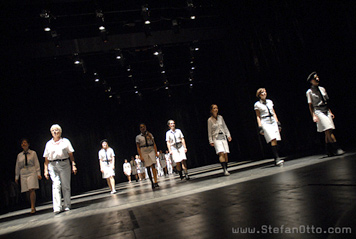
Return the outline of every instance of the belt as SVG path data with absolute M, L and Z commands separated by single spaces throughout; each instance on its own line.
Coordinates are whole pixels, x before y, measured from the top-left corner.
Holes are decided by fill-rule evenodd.
M 261 118 L 273 117 L 273 115 L 269 115 L 267 116 L 262 116 Z
M 176 148 L 181 147 L 182 146 L 182 142 L 178 142 L 171 145 L 174 146 Z
M 52 160 L 49 162 L 55 162 L 68 160 L 70 158 L 64 158 L 66 159 L 60 159 Z
M 147 147 L 154 146 L 154 144 L 149 144 L 151 145 L 146 145 L 140 146 L 140 148 Z

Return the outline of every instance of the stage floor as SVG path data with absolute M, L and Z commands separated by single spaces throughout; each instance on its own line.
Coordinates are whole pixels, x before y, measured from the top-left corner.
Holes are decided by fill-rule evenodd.
M 321 155 L 309 156 L 286 161 L 283 167 L 274 167 L 271 159 L 253 162 L 234 162 L 229 165 L 230 176 L 223 176 L 220 165 L 216 164 L 190 170 L 191 181 L 181 180 L 175 175 L 159 178 L 160 188 L 152 190 L 149 181 L 116 184 L 117 194 L 111 195 L 108 188 L 89 192 L 72 197 L 72 210 L 54 216 L 52 210 L 52 203 L 37 206 L 37 214 L 29 215 L 30 208 L 0 215 L 0 238 L 28 239 L 59 238 L 183 238 L 337 238 L 354 238 L 356 232 L 356 153 L 348 153 L 342 156 L 325 158 Z M 323 233 L 328 231 L 343 232 L 343 234 Z

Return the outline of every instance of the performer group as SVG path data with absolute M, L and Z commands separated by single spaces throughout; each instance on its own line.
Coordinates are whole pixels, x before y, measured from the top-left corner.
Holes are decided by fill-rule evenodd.
M 176 128 L 176 122 L 172 119 L 167 122 L 168 130 L 165 137 L 167 148 L 165 155 L 162 150 L 158 151 L 153 134 L 147 130 L 147 125 L 142 122 L 139 126 L 140 133 L 136 137 L 137 156 L 131 158 L 129 162 L 126 158 L 123 164 L 123 171 L 130 184 L 132 180 L 141 181 L 149 177 L 152 189 L 159 188 L 158 176 L 165 176 L 176 172 L 182 180 L 190 180 L 188 171 L 186 154 L 188 150 L 182 130 Z M 62 128 L 57 124 L 53 124 L 50 129 L 53 138 L 46 143 L 43 155 L 44 159 L 44 175 L 46 179 L 52 178 L 53 213 L 57 214 L 63 211 L 71 211 L 71 173 L 76 174 L 77 170 L 73 153 L 74 149 L 70 141 L 62 136 Z M 324 87 L 319 86 L 320 80 L 316 72 L 312 72 L 307 78 L 310 88 L 306 93 L 307 101 L 312 118 L 316 124 L 317 132 L 324 132 L 327 156 L 341 155 L 345 153 L 338 145 L 333 131 L 335 127 L 333 122 L 334 116 L 328 104 L 329 97 Z M 272 101 L 267 98 L 267 92 L 265 88 L 259 88 L 256 93 L 258 100 L 254 105 L 258 129 L 258 133 L 263 136 L 267 144 L 270 144 L 275 166 L 283 166 L 284 160 L 279 157 L 277 141 L 281 141 L 281 124 L 278 118 Z M 36 194 L 35 190 L 39 188 L 38 180 L 42 180 L 39 162 L 36 152 L 28 148 L 30 144 L 28 139 L 22 139 L 20 143 L 22 150 L 17 156 L 15 171 L 15 182 L 21 181 L 21 192 L 26 192 L 31 206 L 31 214 L 35 213 Z M 229 176 L 228 163 L 229 143 L 233 140 L 223 117 L 219 113 L 218 106 L 213 103 L 210 107 L 210 116 L 207 121 L 208 142 L 214 148 L 217 155 L 225 176 Z M 115 181 L 115 151 L 110 147 L 107 138 L 100 141 L 101 148 L 98 154 L 99 164 L 103 179 L 106 179 L 111 194 L 116 194 Z

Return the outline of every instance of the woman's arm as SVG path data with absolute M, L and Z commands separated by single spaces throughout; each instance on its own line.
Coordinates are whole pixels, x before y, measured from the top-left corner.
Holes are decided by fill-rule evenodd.
M 44 168 L 44 175 L 47 180 L 49 179 L 48 167 L 49 161 L 47 157 L 45 157 Z
M 260 111 L 259 110 L 255 110 L 257 122 L 260 132 L 259 132 L 262 136 L 264 134 L 263 131 L 261 122 Z

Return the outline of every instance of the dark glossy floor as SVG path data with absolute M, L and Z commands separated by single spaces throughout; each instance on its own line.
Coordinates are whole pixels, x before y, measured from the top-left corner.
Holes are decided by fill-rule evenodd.
M 117 184 L 118 194 L 112 195 L 105 189 L 90 192 L 72 198 L 73 210 L 54 216 L 50 203 L 38 206 L 36 215 L 30 217 L 28 209 L 0 215 L 0 238 L 117 238 L 250 238 L 355 238 L 356 228 L 356 153 L 348 153 L 343 156 L 326 158 L 319 155 L 288 160 L 283 167 L 274 167 L 271 160 L 253 162 L 231 163 L 230 176 L 223 176 L 219 164 L 190 170 L 193 179 L 189 181 L 182 181 L 175 176 L 160 178 L 160 188 L 153 192 L 147 181 Z M 351 234 L 341 234 L 323 233 L 327 230 L 342 231 L 346 232 L 351 230 Z M 249 233 L 240 231 L 249 229 Z

